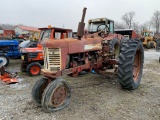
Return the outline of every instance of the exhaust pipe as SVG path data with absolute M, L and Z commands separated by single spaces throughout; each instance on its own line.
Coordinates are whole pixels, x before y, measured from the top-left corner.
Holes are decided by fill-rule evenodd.
M 80 41 L 81 39 L 81 38 L 84 34 L 84 29 L 85 25 L 84 20 L 86 12 L 86 9 L 88 8 L 84 7 L 82 17 L 81 22 L 79 22 L 77 33 L 77 36 Z

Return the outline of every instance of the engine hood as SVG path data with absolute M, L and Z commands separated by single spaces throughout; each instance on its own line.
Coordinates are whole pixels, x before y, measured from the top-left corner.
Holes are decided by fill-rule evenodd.
M 70 41 L 74 42 L 78 40 L 77 39 L 67 38 L 68 39 L 63 39 L 49 40 L 45 41 L 41 43 L 43 47 L 52 48 L 61 48 L 68 47 L 68 42 L 72 42 Z
M 16 40 L 0 40 L 0 45 L 3 46 L 10 46 L 13 45 L 11 46 L 15 45 L 19 45 L 19 42 Z
M 83 52 L 93 50 L 97 50 L 101 49 L 101 43 L 102 39 L 99 37 L 95 37 L 93 38 L 82 38 L 81 40 L 70 38 L 65 39 L 53 40 L 48 40 L 44 42 L 42 42 L 43 47 L 52 48 L 67 48 L 68 52 L 71 53 Z
M 43 49 L 41 48 L 22 48 L 21 47 L 20 52 L 23 53 L 36 52 L 43 52 Z

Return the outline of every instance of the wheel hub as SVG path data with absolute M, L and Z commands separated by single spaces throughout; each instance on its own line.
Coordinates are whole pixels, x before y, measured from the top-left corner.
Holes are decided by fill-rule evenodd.
M 52 96 L 52 103 L 53 107 L 57 107 L 63 104 L 64 100 L 65 100 L 67 95 L 67 91 L 65 87 L 61 85 L 62 86 L 57 87 Z
M 31 69 L 31 73 L 34 74 L 38 74 L 40 70 L 41 69 L 37 66 L 33 66 Z
M 2 65 L 4 66 L 7 62 L 6 58 L 4 57 L 0 57 L 0 60 L 3 60 Z

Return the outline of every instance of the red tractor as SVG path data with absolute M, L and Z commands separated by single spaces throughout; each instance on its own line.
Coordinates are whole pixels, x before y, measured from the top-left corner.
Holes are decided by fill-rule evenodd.
M 41 31 L 40 40 L 39 38 L 39 42 L 35 47 L 35 44 L 31 44 L 34 45 L 29 48 L 22 48 L 21 50 L 22 54 L 21 59 L 22 59 L 21 66 L 21 70 L 23 71 L 27 71 L 29 75 L 34 76 L 39 75 L 41 71 L 41 68 L 44 63 L 43 49 L 41 43 L 42 42 L 43 42 L 49 39 L 54 40 L 62 39 L 66 38 L 70 37 L 68 38 L 72 37 L 72 31 L 71 29 L 57 28 L 48 26 L 50 27 L 46 28 L 39 28 Z
M 42 43 L 44 51 L 44 69 L 41 70 L 41 73 L 44 77 L 37 81 L 34 85 L 32 91 L 32 97 L 35 102 L 38 106 L 42 106 L 45 111 L 50 112 L 56 111 L 61 109 L 65 107 L 69 104 L 71 95 L 71 89 L 68 83 L 63 79 L 58 77 L 65 75 L 76 76 L 83 71 L 89 71 L 93 70 L 101 74 L 117 74 L 121 85 L 123 89 L 132 90 L 138 88 L 141 80 L 142 74 L 143 65 L 144 57 L 144 53 L 142 43 L 137 39 L 127 39 L 123 36 L 119 34 L 114 34 L 114 21 L 106 18 L 101 18 L 93 19 L 89 20 L 88 25 L 88 31 L 84 31 L 84 20 L 86 8 L 84 8 L 81 22 L 79 24 L 77 35 L 77 39 L 71 38 L 64 39 L 60 39 L 55 41 L 49 40 L 45 41 Z

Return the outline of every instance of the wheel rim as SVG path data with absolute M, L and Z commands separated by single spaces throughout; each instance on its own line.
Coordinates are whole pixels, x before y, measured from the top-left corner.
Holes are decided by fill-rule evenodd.
M 141 70 L 140 69 L 142 63 L 141 62 L 141 51 L 138 49 L 136 52 L 134 60 L 133 69 L 133 78 L 136 83 L 138 80 L 139 75 Z
M 54 92 L 52 96 L 52 100 L 51 103 L 52 101 L 52 106 L 56 108 L 57 107 L 61 106 L 64 102 L 66 98 L 67 94 L 67 92 L 66 88 L 62 85 L 58 87 L 57 87 Z
M 118 59 L 119 55 L 120 48 L 119 44 L 115 44 L 114 49 L 115 59 Z
M 34 75 L 39 74 L 40 70 L 41 69 L 37 66 L 32 66 L 30 69 L 31 73 Z
M 4 67 L 7 63 L 7 59 L 6 58 L 1 56 L 0 59 L 1 60 L 3 60 L 2 64 Z

